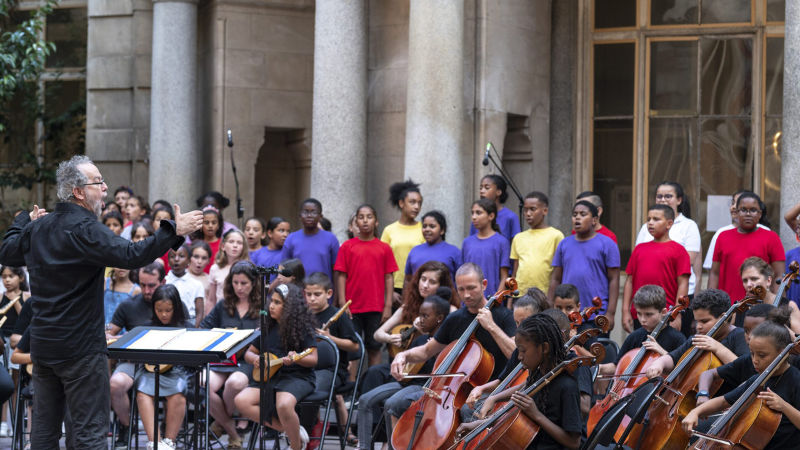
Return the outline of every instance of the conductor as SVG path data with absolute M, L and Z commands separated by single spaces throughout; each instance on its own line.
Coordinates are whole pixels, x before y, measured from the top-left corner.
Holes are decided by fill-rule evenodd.
M 155 235 L 135 244 L 116 235 L 98 221 L 108 188 L 98 169 L 87 156 L 78 155 L 60 163 L 56 174 L 58 203 L 50 214 L 35 205 L 30 214 L 19 214 L 6 233 L 0 248 L 0 264 L 15 266 L 27 266 L 31 282 L 33 318 L 30 325 L 31 355 L 33 362 L 34 410 L 31 443 L 35 449 L 57 448 L 65 407 L 69 410 L 72 421 L 67 441 L 82 449 L 106 449 L 109 424 L 109 378 L 104 327 L 103 294 L 103 276 L 105 267 L 138 268 L 151 262 L 171 248 L 176 249 L 184 242 L 184 235 L 200 228 L 203 216 L 198 210 L 182 214 L 178 205 L 174 205 L 176 221 L 162 220 Z

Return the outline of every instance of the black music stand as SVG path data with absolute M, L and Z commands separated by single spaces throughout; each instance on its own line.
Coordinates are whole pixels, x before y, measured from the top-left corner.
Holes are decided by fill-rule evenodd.
M 259 337 L 260 333 L 258 329 L 227 351 L 203 351 L 144 349 L 136 349 L 124 348 L 128 343 L 138 338 L 148 330 L 174 330 L 176 328 L 141 326 L 132 329 L 115 342 L 108 346 L 109 358 L 144 364 L 154 364 L 155 384 L 154 398 L 157 405 L 159 394 L 159 385 L 160 381 L 159 364 L 170 364 L 200 367 L 204 367 L 207 382 L 209 378 L 209 363 L 218 363 L 226 361 L 241 350 L 247 348 L 253 340 Z M 208 450 L 208 387 L 205 396 L 205 406 L 204 410 L 205 418 L 204 448 Z M 158 432 L 159 428 L 158 413 L 158 407 L 154 407 L 154 449 L 158 449 Z M 197 434 L 197 426 L 194 427 L 195 449 L 198 445 Z M 197 330 L 208 331 L 210 330 L 190 328 L 186 330 Z

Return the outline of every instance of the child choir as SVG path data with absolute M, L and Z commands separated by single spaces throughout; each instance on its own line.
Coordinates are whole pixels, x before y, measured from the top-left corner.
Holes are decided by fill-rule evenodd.
M 475 339 L 493 356 L 494 367 L 488 383 L 475 385 L 461 403 L 456 441 L 491 428 L 499 405 L 507 404 L 538 430 L 526 445 L 533 449 L 578 448 L 587 442 L 589 412 L 604 396 L 626 354 L 644 348 L 656 356 L 639 377 L 668 377 L 689 350 L 700 349 L 718 358 L 720 365 L 701 374 L 693 392 L 695 408 L 681 412 L 681 429 L 695 441 L 718 431 L 711 416 L 732 406 L 800 331 L 800 289 L 790 284 L 776 300 L 775 291 L 797 250 L 785 252 L 776 233 L 769 228 L 761 198 L 745 190 L 732 195 L 730 224 L 715 235 L 704 266 L 699 230 L 681 186 L 671 181 L 659 184 L 629 261 L 621 261 L 616 235 L 600 222 L 603 202 L 595 192 L 580 193 L 572 209 L 572 230 L 560 230 L 548 223 L 548 195 L 534 191 L 524 197 L 523 218 L 529 227 L 521 232 L 517 215 L 505 206 L 507 185 L 501 177 L 490 175 L 481 180 L 479 198 L 471 205 L 471 234 L 458 246 L 446 241 L 447 218 L 438 210 L 422 211 L 424 187 L 410 180 L 392 185 L 388 201 L 400 212 L 397 220 L 380 229 L 376 209 L 366 203 L 357 207 L 347 228 L 352 237 L 340 245 L 334 234 L 323 229 L 323 204 L 310 197 L 299 208 L 300 229 L 292 231 L 286 218 L 248 218 L 242 231 L 224 220 L 221 212 L 229 201 L 216 191 L 198 198 L 204 225 L 182 246 L 155 261 L 167 276 L 154 277 L 154 269 L 130 271 L 109 268 L 105 296 L 107 331 L 112 338 L 127 330 L 115 310 L 131 311 L 145 289 L 152 325 L 253 328 L 259 324 L 261 289 L 255 266 L 277 266 L 285 272 L 269 279 L 267 306 L 269 329 L 266 350 L 252 345 L 233 365 L 215 366 L 209 378 L 211 430 L 217 438 L 227 435 L 227 449 L 241 449 L 248 419 L 284 433 L 291 449 L 314 448 L 322 431 L 316 409 L 297 406 L 308 395 L 355 380 L 358 354 L 366 355 L 365 372 L 353 398 L 335 397 L 337 424 L 348 423 L 348 401 L 357 402 L 352 430 L 339 430 L 350 445 L 360 448 L 391 447 L 399 419 L 426 396 L 423 381 L 404 379 L 410 372 L 433 374 L 436 358 L 476 320 Z M 172 449 L 183 419 L 189 369 L 175 367 L 161 377 L 160 395 L 167 397 L 165 434 L 152 428 L 153 378 L 150 372 L 127 370 L 149 442 Z M 765 448 L 791 448 L 800 437 L 800 364 L 793 356 L 775 367 L 756 398 L 783 417 Z M 593 315 L 571 325 L 574 316 L 601 299 L 600 313 L 613 322 L 619 295 L 622 299 L 620 327 L 628 333 L 618 352 L 596 362 L 599 378 L 593 383 L 588 369 L 547 374 L 577 355 L 588 355 L 589 345 L 565 348 L 565 341 L 595 324 Z M 161 222 L 174 216 L 169 205 L 150 206 L 128 188 L 121 187 L 100 220 L 116 234 L 132 240 L 146 239 Z M 0 308 L 13 302 L 0 329 L 11 344 L 12 362 L 30 363 L 22 315 L 28 295 L 23 268 L 3 267 L 1 272 L 5 291 Z M 269 411 L 261 415 L 258 385 L 251 376 L 263 349 L 282 360 L 283 366 L 268 383 Z M 336 380 L 331 369 L 317 370 L 317 334 L 331 338 L 341 354 Z M 717 325 L 729 308 L 759 285 L 767 290 L 762 303 L 737 313 L 728 323 Z M 521 295 L 487 312 L 483 308 L 509 275 L 518 281 Z M 787 212 L 786 221 L 799 233 L 800 205 Z M 665 318 L 685 295 L 691 300 L 684 313 Z M 20 382 L 17 368 L 7 382 L 0 376 L 0 385 Z M 127 436 L 119 436 L 114 448 L 127 448 Z M 548 375 L 547 385 L 526 394 Z M 701 268 L 709 269 L 706 290 Z M 489 448 L 481 440 L 469 448 Z M 361 335 L 366 349 L 360 349 L 356 333 Z M 625 283 L 620 287 L 620 269 L 625 270 Z M 396 357 L 385 359 L 388 347 Z M 653 334 L 662 322 L 670 325 Z M 119 417 L 126 428 L 130 418 Z M 516 385 L 505 379 L 518 376 Z M 5 421 L 0 434 L 8 433 Z

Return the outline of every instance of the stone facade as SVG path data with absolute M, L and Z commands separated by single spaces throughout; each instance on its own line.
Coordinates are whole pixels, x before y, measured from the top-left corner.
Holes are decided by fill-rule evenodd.
M 330 207 L 330 216 L 341 239 L 348 211 L 364 201 L 376 205 L 382 226 L 396 220 L 398 214 L 387 202 L 389 185 L 415 173 L 406 162 L 419 140 L 407 137 L 410 22 L 410 0 L 363 0 L 365 71 L 366 113 L 365 118 L 354 117 L 365 129 L 365 149 L 348 154 L 358 158 L 349 169 L 344 159 L 337 168 L 327 157 L 319 156 L 328 168 L 315 168 L 312 156 L 312 118 L 314 114 L 315 20 L 318 7 L 313 0 L 248 1 L 244 0 L 202 0 L 197 4 L 196 149 L 199 167 L 183 198 L 192 199 L 203 191 L 215 188 L 234 200 L 235 189 L 225 131 L 231 128 L 234 138 L 234 153 L 245 215 L 284 216 L 296 224 L 297 202 L 312 193 L 324 192 L 342 174 L 355 185 L 351 193 Z M 455 102 L 463 112 L 462 132 L 448 138 L 458 142 L 451 177 L 459 179 L 456 184 L 425 173 L 417 176 L 424 194 L 443 187 L 463 211 L 476 197 L 479 177 L 496 170 L 480 165 L 486 141 L 492 141 L 523 194 L 531 189 L 551 190 L 550 117 L 551 1 L 454 1 L 463 12 L 459 61 L 462 98 Z M 160 172 L 149 164 L 157 158 L 150 154 L 153 3 L 149 0 L 89 0 L 89 42 L 87 76 L 87 154 L 94 158 L 113 185 L 127 184 L 147 196 L 149 177 Z M 469 228 L 468 216 L 452 219 L 451 241 L 457 244 Z M 441 195 L 432 195 L 422 209 L 451 209 Z M 229 221 L 237 219 L 233 206 L 224 212 Z M 517 202 L 512 196 L 506 204 L 516 211 Z M 420 38 L 439 39 L 420 30 Z

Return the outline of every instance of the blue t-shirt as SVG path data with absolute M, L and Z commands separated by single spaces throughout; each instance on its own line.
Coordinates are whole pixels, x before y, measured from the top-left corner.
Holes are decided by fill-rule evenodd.
M 521 231 L 519 217 L 510 209 L 504 206 L 497 214 L 496 221 L 501 233 L 509 242 L 513 241 L 513 237 Z M 471 223 L 470 228 L 470 235 L 474 235 L 477 234 L 477 230 Z
M 256 265 L 269 268 L 280 264 L 281 262 L 282 249 L 271 250 L 266 246 L 264 246 L 259 249 L 249 254 L 251 261 Z M 270 274 L 270 282 L 274 280 L 277 274 Z
M 500 270 L 502 267 L 511 268 L 512 266 L 510 259 L 510 245 L 508 240 L 500 233 L 496 233 L 490 237 L 485 239 L 478 238 L 477 234 L 465 238 L 462 245 L 462 261 L 475 263 L 481 268 L 488 283 L 484 292 L 488 296 L 494 295 L 500 284 Z
M 314 235 L 306 235 L 303 229 L 290 233 L 285 242 L 281 254 L 280 261 L 284 261 L 288 259 L 297 258 L 301 260 L 306 274 L 311 274 L 315 272 L 323 272 L 333 281 L 333 266 L 336 260 L 339 247 L 339 243 L 334 234 L 323 230 L 318 230 Z
M 416 246 L 410 252 L 406 261 L 405 271 L 406 275 L 413 275 L 421 265 L 429 261 L 438 261 L 447 266 L 450 271 L 451 277 L 455 277 L 455 272 L 462 263 L 462 257 L 461 250 L 457 247 L 444 241 L 441 241 L 436 244 L 430 246 L 427 242 Z
M 609 284 L 607 273 L 608 268 L 620 268 L 620 257 L 617 245 L 608 237 L 598 233 L 591 239 L 584 241 L 578 241 L 574 235 L 564 238 L 559 244 L 553 258 L 552 267 L 562 267 L 562 284 L 570 283 L 576 286 L 579 292 L 581 308 L 590 307 L 592 298 L 596 296 L 603 299 L 603 312 L 607 307 Z
M 797 282 L 793 282 L 787 286 L 784 292 L 784 297 L 800 305 L 800 280 Z M 785 267 L 785 273 L 789 273 L 789 266 L 793 260 L 800 262 L 800 247 L 796 247 L 786 252 Z

